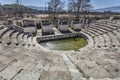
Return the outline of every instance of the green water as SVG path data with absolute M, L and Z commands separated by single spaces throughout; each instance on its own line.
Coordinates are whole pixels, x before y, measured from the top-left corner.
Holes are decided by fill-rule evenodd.
M 88 43 L 85 39 L 81 38 L 72 38 L 70 39 L 66 39 L 54 41 L 45 42 L 41 43 L 40 44 L 47 49 L 52 50 L 75 50 L 76 51 L 81 48 L 86 46 Z

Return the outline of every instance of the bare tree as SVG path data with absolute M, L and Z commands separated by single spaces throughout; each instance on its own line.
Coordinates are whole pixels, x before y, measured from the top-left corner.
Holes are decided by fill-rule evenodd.
M 68 6 L 68 10 L 77 14 L 75 15 L 79 18 L 80 11 L 81 12 L 88 12 L 92 7 L 91 3 L 90 5 L 91 0 L 69 0 Z
M 22 7 L 21 0 L 16 0 L 16 2 L 15 7 L 16 5 L 15 10 L 15 14 L 18 18 L 18 16 L 22 17 L 23 15 L 22 16 L 23 12 Z
M 58 17 L 58 13 L 62 11 L 64 8 L 64 2 L 60 0 L 50 0 L 48 3 L 48 11 L 51 16 L 55 19 Z

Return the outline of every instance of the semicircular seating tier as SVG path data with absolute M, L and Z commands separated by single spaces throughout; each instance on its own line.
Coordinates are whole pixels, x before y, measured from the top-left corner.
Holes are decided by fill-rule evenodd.
M 112 22 L 98 21 L 96 23 L 92 23 L 88 26 L 80 31 L 80 32 L 88 37 L 88 46 L 78 50 L 80 51 L 60 51 L 44 50 L 38 43 L 36 39 L 36 36 L 34 37 L 21 32 L 15 30 L 11 30 L 5 27 L 1 28 L 0 29 L 0 80 L 120 80 L 120 39 L 119 22 L 116 23 Z

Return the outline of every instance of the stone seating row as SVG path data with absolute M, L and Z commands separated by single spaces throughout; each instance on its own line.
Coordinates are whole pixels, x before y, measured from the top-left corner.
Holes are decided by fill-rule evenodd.
M 90 26 L 91 28 L 100 29 L 108 31 L 106 32 L 113 30 L 113 27 L 112 29 L 108 27 L 100 25 L 95 24 L 91 24 Z
M 96 22 L 98 23 L 94 23 L 90 24 L 90 25 L 87 29 L 83 30 L 82 31 L 87 34 L 93 38 L 94 46 L 96 46 L 100 48 L 103 47 L 109 47 L 107 48 L 112 47 L 119 47 L 120 43 L 119 44 L 120 41 L 118 37 L 119 33 L 115 34 L 117 33 L 113 31 L 118 31 L 119 26 L 114 23 L 110 23 L 108 24 L 101 22 Z
M 118 25 L 111 22 L 107 23 L 102 23 L 100 22 L 95 24 L 100 25 L 104 27 L 104 26 L 108 27 L 112 29 L 117 29 L 119 26 Z
M 36 80 L 47 80 L 45 79 L 50 78 L 50 80 L 56 80 L 56 78 L 60 80 L 70 80 L 71 76 L 69 73 L 68 67 L 67 66 L 64 61 L 62 57 L 57 55 L 58 54 L 52 53 L 51 55 L 51 53 L 35 49 L 30 50 L 26 48 L 22 47 L 14 47 L 14 48 L 7 46 L 0 48 L 1 53 L 0 51 L 0 80 L 33 80 L 31 79 Z
M 114 47 L 119 47 L 120 44 L 118 38 L 117 40 L 117 36 L 116 36 L 112 33 L 111 32 L 107 32 L 106 30 L 106 33 L 104 29 L 104 31 L 102 30 L 100 31 L 99 29 L 89 28 L 91 29 L 87 29 L 83 31 L 85 33 L 89 35 L 93 38 L 94 42 L 93 40 L 94 44 L 94 47 L 102 48 L 100 47 L 108 48 L 113 47 L 116 48 Z
M 0 40 L 1 44 L 10 45 L 10 44 L 15 45 L 19 45 L 19 44 L 24 46 L 27 45 L 29 46 L 34 44 L 31 44 L 32 42 L 33 37 L 23 33 L 13 30 L 11 30 L 7 28 L 4 28 L 0 30 Z
M 113 32 L 115 36 L 116 36 L 118 41 L 120 42 L 120 32 L 116 30 L 114 31 Z
M 116 51 L 115 52 L 104 50 L 87 50 L 83 52 L 73 53 L 66 54 L 71 61 L 76 65 L 77 69 L 79 69 L 80 73 L 81 71 L 82 73 L 84 76 L 84 77 L 88 78 L 92 77 L 93 79 L 91 80 L 119 80 L 120 78 L 120 70 L 119 72 L 120 68 L 120 64 L 119 66 L 120 62 L 118 61 L 118 57 L 120 57 L 120 53 Z

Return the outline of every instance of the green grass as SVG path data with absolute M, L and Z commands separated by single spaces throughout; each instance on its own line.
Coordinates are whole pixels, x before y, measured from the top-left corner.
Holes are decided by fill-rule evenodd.
M 66 39 L 55 41 L 53 41 L 41 43 L 43 46 L 51 50 L 51 49 L 54 50 L 75 50 L 76 51 L 81 48 L 86 46 L 88 43 L 85 39 L 81 38 L 74 38 L 70 39 Z

